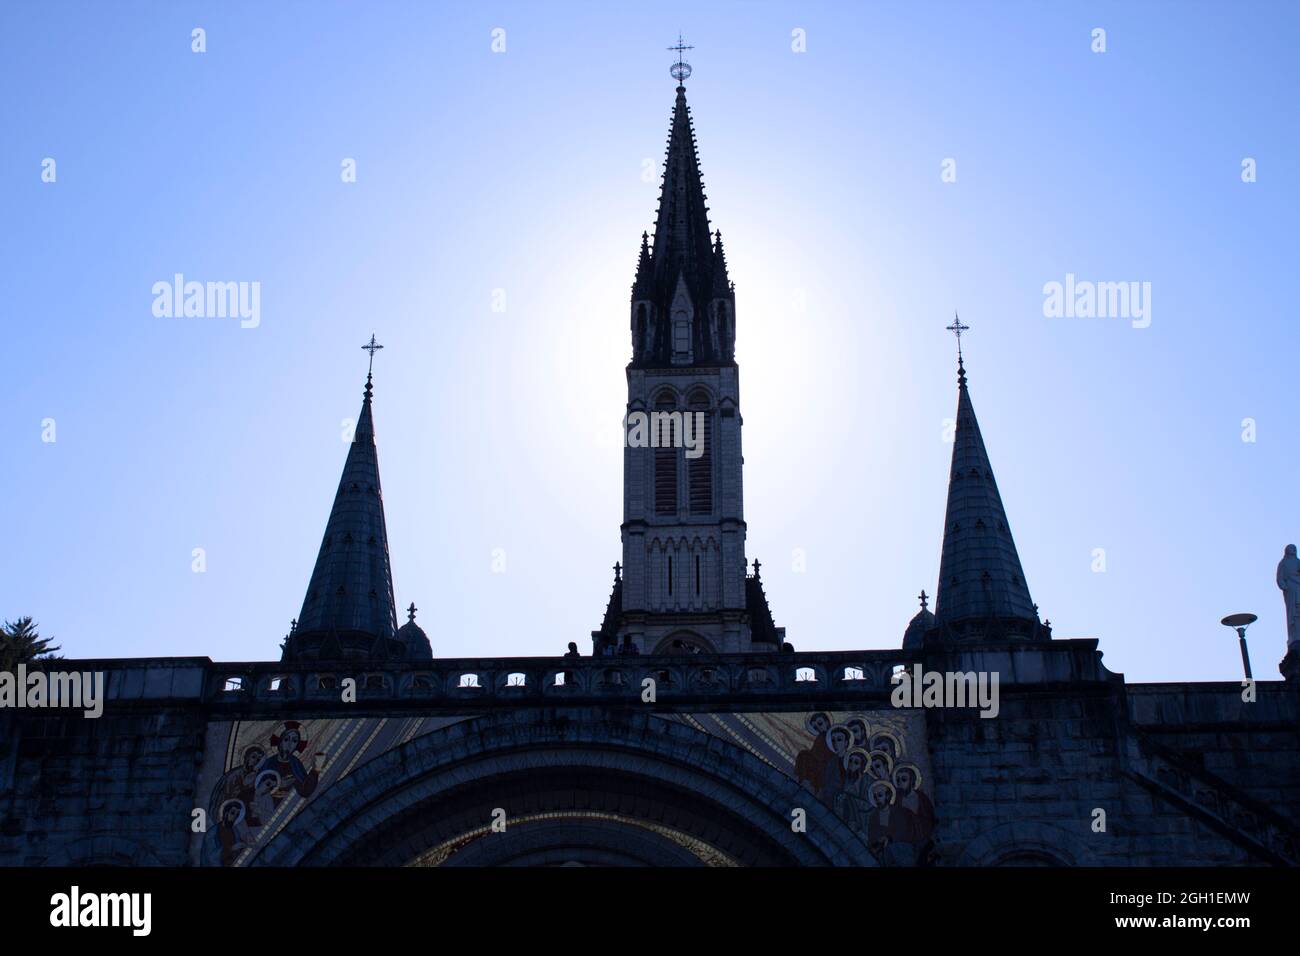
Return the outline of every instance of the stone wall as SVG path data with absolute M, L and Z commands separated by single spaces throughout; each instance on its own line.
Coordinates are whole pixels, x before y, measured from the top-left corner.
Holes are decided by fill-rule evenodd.
M 1057 682 L 1013 681 L 1002 686 L 1000 715 L 988 720 L 968 711 L 927 711 L 927 732 L 934 771 L 942 861 L 949 864 L 1050 863 L 1153 866 L 1294 864 L 1300 777 L 1300 693 L 1281 681 L 1257 683 L 1257 702 L 1243 703 L 1240 684 L 1125 685 L 1117 675 Z M 1105 831 L 1094 828 L 1098 808 L 1105 813 Z
M 1053 863 L 1089 865 L 1294 864 L 1300 812 L 1300 692 L 1284 682 L 1260 682 L 1257 702 L 1243 703 L 1239 684 L 1127 684 L 1102 666 L 1094 641 L 1054 641 L 1037 645 L 847 654 L 733 655 L 673 661 L 617 658 L 612 666 L 677 671 L 654 708 L 661 712 L 848 710 L 888 706 L 888 673 L 900 664 L 942 671 L 993 670 L 1001 676 L 999 716 L 987 720 L 973 710 L 924 710 L 941 864 Z M 305 695 L 310 675 L 278 664 L 215 664 L 205 659 L 61 662 L 63 668 L 108 671 L 108 703 L 97 721 L 66 711 L 0 710 L 0 865 L 187 865 L 194 861 L 190 811 L 204 804 L 214 781 L 198 779 L 218 721 L 319 716 L 339 711 L 337 701 Z M 432 688 L 411 679 L 413 664 L 396 665 L 348 712 L 375 716 L 506 711 L 545 713 L 544 707 L 581 707 L 591 714 L 634 707 L 605 681 L 611 659 L 432 661 Z M 484 675 L 479 688 L 456 688 L 458 673 L 472 669 Z M 567 669 L 567 687 L 532 679 Z M 507 686 L 506 672 L 531 675 L 525 687 Z M 232 673 L 247 674 L 245 690 L 226 690 Z M 865 680 L 843 681 L 844 666 L 859 668 Z M 1095 809 L 1105 810 L 1105 832 L 1093 830 Z M 625 690 L 635 698 L 641 682 L 630 672 Z M 268 689 L 288 670 L 280 691 Z
M 164 709 L 86 719 L 80 715 L 6 714 L 0 721 L 0 766 L 0 863 L 7 865 L 183 865 L 188 859 L 190 809 L 194 806 L 195 773 L 201 756 L 205 718 L 201 711 Z

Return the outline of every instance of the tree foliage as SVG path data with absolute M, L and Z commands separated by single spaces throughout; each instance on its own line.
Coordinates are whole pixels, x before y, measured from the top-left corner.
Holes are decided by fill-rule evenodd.
M 52 639 L 40 637 L 35 623 L 30 616 L 19 617 L 15 622 L 6 621 L 0 631 L 0 671 L 14 671 L 20 663 L 31 663 L 37 661 L 57 659 L 60 647 L 52 645 Z

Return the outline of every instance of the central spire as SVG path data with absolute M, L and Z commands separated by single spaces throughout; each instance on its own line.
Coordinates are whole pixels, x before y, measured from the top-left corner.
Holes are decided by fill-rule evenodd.
M 683 83 L 692 70 L 679 55 L 690 47 L 679 41 L 672 75 L 678 79 L 653 238 L 643 235 L 633 290 L 633 364 L 642 366 L 719 365 L 732 363 L 734 339 L 734 296 L 719 235 L 711 231 L 694 130 Z
M 592 636 L 596 653 L 680 654 L 694 651 L 727 652 L 778 651 L 784 643 L 784 629 L 775 626 L 759 576 L 747 577 L 743 501 L 739 371 L 735 360 L 736 304 L 720 233 L 711 233 L 695 138 L 683 83 L 691 71 L 681 54 L 690 47 L 679 39 L 671 72 L 677 84 L 653 239 L 642 232 L 630 306 L 632 357 L 626 368 L 627 389 L 622 554 L 602 625 Z M 649 442 L 640 442 L 643 423 L 655 430 Z
M 678 86 L 673 112 L 650 259 L 654 284 L 661 288 L 684 274 L 693 291 L 705 276 L 711 279 L 713 244 L 695 137 L 684 87 Z

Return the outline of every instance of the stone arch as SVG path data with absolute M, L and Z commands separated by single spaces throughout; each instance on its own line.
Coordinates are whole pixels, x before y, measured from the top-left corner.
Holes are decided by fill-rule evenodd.
M 682 641 L 699 647 L 701 653 L 712 654 L 718 653 L 718 649 L 710 639 L 694 630 L 688 629 L 678 629 L 663 637 L 657 644 L 652 652 L 652 655 L 665 655 L 674 653 L 674 641 Z
M 680 409 L 682 405 L 682 397 L 680 392 L 671 385 L 664 384 L 655 388 L 651 396 L 650 408 L 658 410 L 673 410 Z
M 572 848 L 584 815 L 602 821 L 585 837 L 592 862 L 647 862 L 680 853 L 664 843 L 663 832 L 679 833 L 703 843 L 741 865 L 876 865 L 861 838 L 795 781 L 738 746 L 680 722 L 645 713 L 538 709 L 503 712 L 467 719 L 416 738 L 368 762 L 317 795 L 251 862 L 255 865 L 402 865 L 459 836 L 470 838 L 490 822 L 495 807 L 506 810 L 506 821 L 531 817 L 560 821 L 548 827 L 521 826 L 513 842 L 488 843 L 474 852 L 485 862 L 555 862 Z M 806 811 L 807 833 L 791 831 L 793 809 Z M 624 817 L 638 822 L 622 839 L 615 838 Z
M 684 406 L 693 409 L 711 409 L 716 406 L 715 391 L 703 382 L 690 385 L 685 391 Z
M 1014 821 L 999 825 L 981 834 L 969 842 L 957 864 L 961 866 L 1069 866 L 1088 865 L 1092 862 L 1090 853 L 1079 838 L 1061 828 L 1040 822 Z
M 490 866 L 530 866 L 563 865 L 573 862 L 601 865 L 694 867 L 704 865 L 702 860 L 688 849 L 649 829 L 617 825 L 614 821 L 595 819 L 578 820 L 561 818 L 536 821 L 508 827 L 505 833 L 480 837 L 449 858 L 444 865 L 467 867 Z

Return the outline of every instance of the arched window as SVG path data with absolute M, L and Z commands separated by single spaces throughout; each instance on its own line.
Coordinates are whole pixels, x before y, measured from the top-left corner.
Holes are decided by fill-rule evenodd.
M 689 498 L 689 510 L 692 515 L 707 515 L 713 512 L 713 420 L 708 393 L 701 391 L 692 394 L 689 404 L 692 428 L 696 430 L 693 437 L 702 453 L 697 457 L 687 459 Z
M 654 488 L 655 514 L 662 516 L 676 516 L 678 512 L 678 494 L 677 449 L 670 444 L 666 447 L 661 446 L 654 448 Z M 654 412 L 672 412 L 676 406 L 672 393 L 664 392 L 659 395 L 655 403 Z M 657 441 L 662 443 L 664 438 L 660 429 L 659 421 L 652 414 L 650 427 Z

